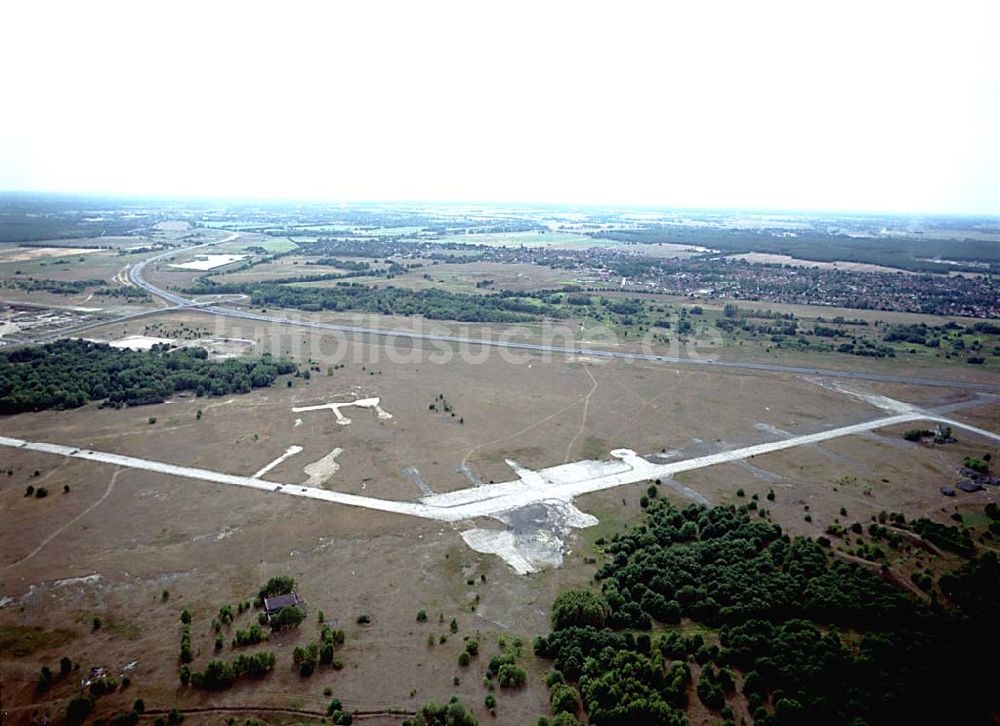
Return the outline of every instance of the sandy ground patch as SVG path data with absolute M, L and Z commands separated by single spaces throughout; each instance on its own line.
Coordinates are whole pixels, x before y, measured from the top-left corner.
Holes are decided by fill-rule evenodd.
M 190 223 L 182 220 L 173 220 L 169 221 L 164 221 L 155 225 L 155 229 L 162 231 L 184 231 L 190 229 L 191 227 Z
M 154 345 L 163 344 L 172 344 L 175 342 L 173 339 L 139 335 L 130 335 L 107 343 L 113 348 L 147 351 L 151 349 Z
M 187 262 L 168 265 L 169 267 L 175 269 L 205 271 L 224 266 L 233 262 L 240 261 L 247 258 L 247 255 L 235 254 L 212 254 L 208 255 L 201 255 L 197 259 Z
M 239 357 L 251 353 L 255 346 L 255 342 L 247 339 L 219 337 L 217 338 L 201 338 L 187 343 L 182 347 L 197 347 L 207 349 L 210 358 L 220 360 Z
M 339 470 L 340 466 L 335 459 L 344 452 L 342 448 L 335 448 L 322 458 L 303 467 L 303 472 L 309 477 L 302 486 L 311 487 L 320 487 L 335 473 Z
M 67 307 L 57 308 L 49 308 L 27 304 L 12 303 L 8 305 L 0 305 L 0 337 L 15 334 L 22 331 L 38 333 L 60 328 L 86 321 L 88 317 L 86 313 L 99 311 L 100 308 Z
M 912 274 L 901 269 L 872 264 L 842 261 L 834 261 L 830 262 L 803 260 L 788 255 L 753 252 L 728 256 L 727 259 L 741 260 L 753 263 L 789 265 L 787 266 L 842 270 L 858 272 L 896 272 Z
M 671 243 L 660 243 L 652 244 L 638 243 L 625 247 L 629 252 L 633 250 L 639 254 L 650 257 L 678 258 L 683 259 L 708 253 L 717 251 L 702 246 Z
M 103 251 L 98 248 L 70 247 L 22 247 L 0 246 L 0 263 L 26 261 L 74 255 L 84 255 Z

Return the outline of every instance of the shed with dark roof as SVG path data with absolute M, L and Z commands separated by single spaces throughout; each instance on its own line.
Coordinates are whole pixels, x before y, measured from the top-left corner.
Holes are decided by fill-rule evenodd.
M 297 593 L 293 591 L 291 593 L 264 598 L 264 608 L 268 617 L 272 617 L 285 608 L 294 606 L 301 608 L 305 603 L 298 597 Z

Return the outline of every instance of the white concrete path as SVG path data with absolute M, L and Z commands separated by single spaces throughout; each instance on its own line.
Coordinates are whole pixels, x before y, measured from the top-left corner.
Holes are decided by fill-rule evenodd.
M 914 410 L 861 423 L 689 459 L 661 464 L 651 463 L 630 450 L 622 449 L 611 452 L 618 461 L 580 461 L 535 471 L 519 468 L 520 479 L 428 496 L 417 502 L 394 501 L 266 480 L 110 453 L 41 442 L 32 442 L 10 437 L 0 437 L 0 446 L 98 462 L 123 467 L 155 472 L 182 478 L 236 486 L 442 521 L 460 521 L 499 514 L 536 503 L 550 501 L 571 502 L 573 498 L 587 493 L 658 478 L 665 478 L 683 472 L 720 464 L 735 462 L 756 456 L 861 433 L 893 425 L 921 420 L 940 423 L 977 434 L 992 441 L 1000 441 L 1000 435 L 953 420 L 923 413 Z
M 374 396 L 373 398 L 359 399 L 352 402 L 333 402 L 316 405 L 301 407 L 292 407 L 293 413 L 310 412 L 320 410 L 331 410 L 337 418 L 337 423 L 341 425 L 349 425 L 351 420 L 342 414 L 340 409 L 345 407 L 354 406 L 362 408 L 371 408 L 375 410 L 379 419 L 393 419 L 392 414 L 387 412 L 380 407 L 380 398 Z
M 259 479 L 272 469 L 290 457 L 299 453 L 304 449 L 301 446 L 293 445 L 288 447 L 284 453 L 266 465 L 250 477 L 254 479 Z

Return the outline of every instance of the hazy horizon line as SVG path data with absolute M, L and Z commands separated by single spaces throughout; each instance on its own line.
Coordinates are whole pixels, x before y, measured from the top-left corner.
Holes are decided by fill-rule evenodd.
M 342 206 L 401 205 L 490 206 L 515 208 L 520 207 L 548 209 L 644 210 L 665 212 L 740 213 L 763 215 L 773 214 L 809 216 L 823 215 L 877 217 L 882 216 L 919 218 L 936 217 L 987 218 L 1000 220 L 1000 211 L 922 211 L 867 208 L 863 209 L 835 208 L 756 207 L 732 205 L 673 205 L 662 203 L 585 202 L 508 200 L 477 198 L 464 199 L 422 198 L 338 198 L 318 196 L 300 196 L 232 195 L 135 192 L 42 190 L 38 189 L 0 189 L 0 197 L 24 196 L 90 199 L 109 201 L 214 203 L 280 205 L 337 205 Z

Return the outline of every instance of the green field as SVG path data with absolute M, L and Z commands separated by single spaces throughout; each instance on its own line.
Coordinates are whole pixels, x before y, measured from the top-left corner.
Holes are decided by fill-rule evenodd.
M 617 246 L 616 242 L 609 240 L 596 240 L 580 234 L 553 232 L 514 232 L 510 233 L 498 233 L 463 235 L 445 238 L 444 242 L 453 242 L 469 244 L 480 244 L 501 247 L 515 247 L 519 246 L 542 247 L 550 246 L 572 249 Z
M 259 247 L 273 253 L 290 251 L 298 248 L 297 244 L 288 238 L 274 238 L 247 240 L 239 240 L 217 246 L 219 250 L 240 252 L 252 247 Z

